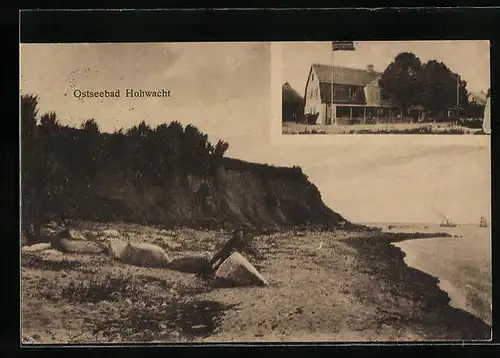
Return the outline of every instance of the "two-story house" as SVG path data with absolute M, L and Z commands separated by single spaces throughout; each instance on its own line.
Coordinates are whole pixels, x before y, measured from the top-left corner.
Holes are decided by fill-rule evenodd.
M 366 69 L 358 69 L 317 64 L 313 64 L 310 69 L 305 89 L 305 101 L 304 114 L 311 114 L 318 113 L 317 124 L 341 124 L 364 123 L 373 123 L 384 119 L 397 118 L 400 113 L 400 109 L 381 99 L 378 81 L 382 74 L 373 70 L 373 66 L 369 65 Z M 332 94 L 332 79 L 334 89 Z

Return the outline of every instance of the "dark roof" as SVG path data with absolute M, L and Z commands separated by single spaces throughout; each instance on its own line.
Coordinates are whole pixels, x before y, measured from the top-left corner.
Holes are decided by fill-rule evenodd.
M 320 87 L 321 101 L 323 103 L 331 103 L 331 87 L 332 87 L 331 83 L 320 83 Z M 367 99 L 364 92 L 363 92 L 355 99 L 348 100 L 344 99 L 334 98 L 335 103 L 340 104 L 344 103 L 355 104 L 367 104 Z M 369 105 L 372 106 L 390 107 L 392 106 L 390 102 L 379 98 L 375 100 L 372 98 L 370 101 Z
M 321 103 L 331 103 L 331 93 L 332 83 L 320 82 L 319 86 L 320 86 Z M 363 94 L 362 96 L 358 96 L 355 100 L 334 98 L 335 103 L 341 103 L 360 104 L 364 104 L 365 102 L 365 98 Z
M 334 83 L 340 84 L 360 86 L 364 86 L 376 79 L 381 77 L 382 73 L 373 71 L 374 72 L 369 72 L 365 69 L 359 69 L 335 66 L 333 69 L 334 77 Z M 315 72 L 320 83 L 332 83 L 332 66 L 328 65 L 318 64 L 313 64 L 312 66 Z

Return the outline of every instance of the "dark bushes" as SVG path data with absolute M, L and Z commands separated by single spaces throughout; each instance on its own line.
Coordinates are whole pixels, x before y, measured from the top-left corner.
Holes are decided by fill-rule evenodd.
M 311 124 L 316 124 L 317 120 L 319 116 L 319 113 L 313 113 L 315 114 L 309 113 L 307 114 L 305 114 L 304 119 L 305 123 L 308 124 L 313 125 Z
M 276 178 L 288 180 L 297 180 L 302 181 L 308 179 L 306 175 L 303 173 L 301 168 L 297 166 L 291 168 L 287 167 L 279 167 L 271 165 L 258 163 L 254 163 L 236 159 L 232 158 L 224 158 L 221 163 L 227 169 L 242 171 L 249 171 L 261 177 L 268 178 Z
M 482 128 L 483 122 L 484 121 L 480 118 L 461 118 L 455 123 L 458 125 L 469 128 L 478 129 Z
M 143 178 L 152 184 L 165 185 L 176 175 L 182 177 L 190 173 L 205 176 L 214 176 L 228 147 L 228 143 L 221 141 L 213 145 L 208 141 L 208 137 L 192 125 L 183 126 L 177 121 L 152 128 L 143 121 L 125 132 L 121 129 L 112 133 L 101 133 L 95 119 L 89 119 L 78 128 L 63 126 L 58 122 L 56 113 L 52 112 L 43 115 L 37 120 L 38 96 L 25 95 L 21 97 L 21 120 L 22 198 L 23 231 L 29 240 L 39 236 L 41 224 L 50 217 L 64 217 L 76 203 L 82 208 L 95 208 L 95 203 L 89 195 L 89 188 L 102 176 L 108 174 L 119 175 L 132 185 Z
M 302 103 L 297 104 L 295 103 L 289 103 L 283 102 L 282 107 L 282 121 L 285 122 L 294 122 L 298 123 L 304 121 L 304 107 Z

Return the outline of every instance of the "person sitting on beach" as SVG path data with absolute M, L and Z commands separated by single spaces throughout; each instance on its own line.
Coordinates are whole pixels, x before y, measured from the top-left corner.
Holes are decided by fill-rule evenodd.
M 200 274 L 203 278 L 207 278 L 213 275 L 219 268 L 226 259 L 235 251 L 240 251 L 246 246 L 245 233 L 243 229 L 238 229 L 233 231 L 233 234 L 230 240 L 224 245 L 222 249 L 217 252 L 201 271 Z

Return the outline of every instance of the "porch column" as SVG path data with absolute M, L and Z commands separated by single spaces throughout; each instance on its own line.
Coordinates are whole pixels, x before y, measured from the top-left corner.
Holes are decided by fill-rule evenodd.
M 367 109 L 368 108 L 364 107 L 363 120 L 363 124 L 366 124 L 366 115 Z
M 349 107 L 349 119 L 352 119 L 352 107 Z

